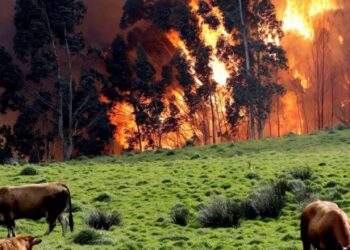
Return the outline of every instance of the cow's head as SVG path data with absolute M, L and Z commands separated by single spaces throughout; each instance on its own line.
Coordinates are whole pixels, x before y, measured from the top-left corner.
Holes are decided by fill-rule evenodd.
M 21 243 L 22 246 L 26 248 L 25 249 L 31 250 L 32 249 L 34 245 L 40 244 L 42 241 L 43 240 L 30 236 L 19 236 L 18 238 Z

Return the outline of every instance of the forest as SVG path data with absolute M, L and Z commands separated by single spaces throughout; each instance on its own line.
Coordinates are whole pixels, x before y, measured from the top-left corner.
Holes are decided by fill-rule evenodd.
M 254 140 L 293 133 L 302 134 L 333 127 L 341 123 L 347 125 L 350 121 L 350 83 L 346 27 L 349 5 L 346 1 L 313 1 L 298 5 L 296 0 L 281 1 L 213 0 L 151 0 L 128 0 L 102 6 L 121 13 L 119 19 L 112 15 L 107 17 L 118 21 L 118 27 L 112 30 L 104 29 L 104 23 L 97 22 L 97 5 L 90 1 L 69 0 L 59 1 L 44 1 L 18 0 L 5 3 L 14 13 L 3 22 L 12 27 L 14 36 L 0 41 L 0 164 L 18 160 L 32 163 L 53 160 L 68 160 L 82 156 L 93 156 L 176 148 L 195 145 L 199 146 L 233 141 Z M 102 33 L 108 33 L 112 40 L 107 42 L 100 33 L 87 32 L 88 28 L 96 24 Z M 100 34 L 102 42 L 95 42 Z

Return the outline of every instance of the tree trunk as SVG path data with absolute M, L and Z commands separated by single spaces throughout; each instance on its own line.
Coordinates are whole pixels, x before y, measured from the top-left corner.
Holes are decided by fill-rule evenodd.
M 218 124 L 218 128 L 220 137 L 220 142 L 222 142 L 223 137 L 222 128 L 222 124 L 221 122 L 219 110 L 218 103 L 215 92 L 213 96 L 214 97 L 214 101 L 216 112 Z
M 214 106 L 211 94 L 209 97 L 210 101 L 211 117 L 212 128 L 212 132 L 213 144 L 216 144 L 216 136 L 215 121 Z
M 334 84 L 335 84 L 333 73 L 332 72 L 331 88 L 331 118 L 330 125 L 332 129 L 334 126 L 334 108 L 335 92 L 335 88 Z
M 157 135 L 158 139 L 158 149 L 162 149 L 162 134 L 160 130 L 162 129 L 158 129 L 158 137 Z
M 244 46 L 245 52 L 246 66 L 246 70 L 248 78 L 248 85 L 251 84 L 250 81 L 252 75 L 251 68 L 249 53 L 248 34 L 247 27 L 244 18 L 242 2 L 242 0 L 239 0 L 240 15 L 241 23 L 241 24 L 243 28 L 243 32 Z M 255 132 L 255 111 L 253 101 L 254 101 L 250 93 L 248 93 L 249 95 L 249 103 L 250 129 L 250 139 L 254 140 L 256 139 Z
M 140 129 L 140 127 L 138 123 L 136 123 L 137 129 L 137 134 L 138 132 L 137 139 L 138 137 L 139 149 L 141 153 L 143 151 L 142 144 L 142 139 Z
M 67 56 L 68 72 L 68 87 L 69 91 L 68 96 L 68 126 L 67 130 L 68 142 L 67 148 L 65 154 L 65 159 L 63 160 L 67 161 L 71 159 L 74 146 L 73 139 L 73 87 L 73 78 L 72 65 L 70 48 L 67 39 L 66 26 L 64 31 L 65 35 L 65 46 Z
M 302 91 L 301 95 L 302 107 L 304 119 L 306 129 L 306 133 L 310 133 L 309 132 L 308 117 L 306 113 L 305 106 L 304 94 Z
M 277 100 L 277 131 L 278 137 L 281 137 L 280 128 L 280 111 L 279 98 L 280 97 L 276 96 Z

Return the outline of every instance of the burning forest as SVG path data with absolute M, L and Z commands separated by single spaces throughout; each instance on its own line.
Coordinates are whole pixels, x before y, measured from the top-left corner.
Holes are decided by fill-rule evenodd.
M 13 33 L 13 37 L 4 41 L 0 50 L 0 104 L 1 120 L 0 161 L 15 157 L 22 157 L 34 162 L 53 158 L 66 160 L 81 155 L 117 154 L 125 150 L 140 151 L 182 147 L 186 145 L 204 145 L 232 141 L 278 137 L 291 133 L 302 134 L 350 123 L 350 71 L 348 43 L 350 38 L 347 26 L 350 6 L 346 0 L 263 0 L 255 1 L 233 0 L 145 0 L 107 1 L 101 6 L 92 1 L 66 0 L 64 5 L 58 6 L 46 0 L 36 4 L 27 0 L 17 0 L 16 3 L 1 3 L 14 10 L 13 16 L 5 17 L 6 32 Z M 99 20 L 103 19 L 106 28 L 100 29 Z M 108 9 L 108 15 L 100 14 Z

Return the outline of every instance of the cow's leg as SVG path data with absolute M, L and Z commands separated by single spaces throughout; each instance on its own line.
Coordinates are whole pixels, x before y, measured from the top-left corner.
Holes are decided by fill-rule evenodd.
M 60 223 L 62 227 L 62 235 L 65 236 L 67 231 L 67 221 L 65 216 L 64 213 L 61 213 L 58 218 Z
M 301 238 L 303 245 L 303 250 L 311 250 L 311 245 L 308 238 L 308 228 L 305 222 L 305 219 L 302 218 L 301 223 Z
M 48 229 L 45 233 L 44 235 L 48 235 L 52 232 L 56 225 L 57 217 L 58 216 L 53 216 L 52 214 L 48 213 L 47 216 L 47 221 L 49 225 Z
M 8 238 L 15 237 L 16 235 L 15 226 L 15 222 L 16 221 L 12 220 L 7 222 Z

